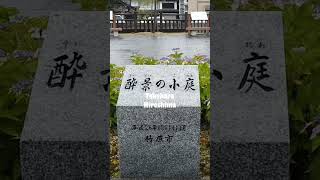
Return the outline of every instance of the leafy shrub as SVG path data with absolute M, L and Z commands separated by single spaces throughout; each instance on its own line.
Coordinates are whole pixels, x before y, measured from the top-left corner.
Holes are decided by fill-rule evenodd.
M 17 10 L 14 8 L 9 8 L 1 7 L 0 5 L 0 23 L 7 23 L 9 21 L 9 17 L 17 14 Z
M 116 127 L 117 123 L 116 118 L 116 106 L 119 94 L 120 86 L 121 86 L 121 82 L 124 70 L 124 67 L 120 67 L 113 64 L 110 64 L 110 112 L 111 116 L 109 117 L 110 127 Z
M 211 0 L 211 7 L 212 5 L 214 10 L 215 9 L 222 11 L 223 10 L 230 10 L 231 8 L 232 2 L 233 4 L 233 0 Z
M 106 0 L 72 0 L 73 3 L 80 3 L 81 7 L 81 10 L 91 11 L 94 10 L 102 11 L 106 10 L 107 6 L 107 2 L 109 1 Z
M 11 56 L 8 56 L 8 61 L 0 63 L 0 160 L 0 180 L 11 180 L 20 179 L 19 141 L 29 101 L 29 98 L 31 91 L 32 80 L 36 71 L 37 63 L 36 59 L 28 59 L 20 60 L 15 59 Z M 5 29 L 0 30 L 0 49 L 4 50 L 6 53 L 10 54 L 15 50 L 24 50 L 35 51 L 36 49 L 41 47 L 42 42 L 31 38 L 31 32 L 29 32 L 30 28 L 35 27 L 45 29 L 48 22 L 46 18 L 28 18 L 21 23 L 11 24 L 8 23 L 9 17 L 17 13 L 16 9 L 0 7 L 0 23 L 9 24 Z
M 0 66 L 0 137 L 0 179 L 19 179 L 20 174 L 19 147 L 19 141 L 25 117 L 27 110 L 31 89 L 32 81 L 35 71 L 37 65 L 37 61 L 32 61 L 20 62 L 16 60 L 12 59 Z

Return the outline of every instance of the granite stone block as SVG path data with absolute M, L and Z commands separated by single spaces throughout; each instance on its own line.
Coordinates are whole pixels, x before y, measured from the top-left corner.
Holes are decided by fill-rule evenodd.
M 49 37 L 45 40 L 39 56 L 39 62 L 32 89 L 31 96 L 20 142 L 20 151 L 22 179 L 109 179 L 109 142 L 108 138 L 109 94 L 105 91 L 104 86 L 108 78 L 100 72 L 108 69 L 109 61 L 109 47 L 108 36 L 109 26 L 105 20 L 109 13 L 103 12 L 55 12 L 50 15 L 47 32 Z
M 289 149 L 288 143 L 235 143 L 231 142 L 219 143 L 211 142 L 211 147 L 210 154 L 212 159 L 211 166 L 211 177 L 214 177 L 216 179 L 246 179 L 250 180 L 263 179 L 289 179 L 288 174 L 289 164 L 287 158 L 283 158 L 289 156 L 288 148 Z
M 289 122 L 288 117 L 285 60 L 283 41 L 283 28 L 281 12 L 211 12 L 211 22 L 213 30 L 211 34 L 211 66 L 212 70 L 211 83 L 211 100 L 212 104 L 211 115 L 211 164 L 212 170 L 211 179 L 289 179 Z
M 109 177 L 108 165 L 109 163 L 107 158 L 105 158 L 109 153 L 108 144 L 102 141 L 82 141 L 84 142 L 76 141 L 23 141 L 21 144 L 21 161 L 24 162 L 22 167 L 23 179 L 28 180 L 41 180 L 46 179 L 50 180 L 63 179 L 67 180 L 78 179 L 102 180 Z
M 199 171 L 200 155 L 199 151 L 200 117 L 201 112 L 200 103 L 199 78 L 197 66 L 161 65 L 147 66 L 149 65 L 131 65 L 126 67 L 117 104 L 118 136 L 119 141 L 120 173 L 122 178 L 148 178 L 199 179 Z M 148 101 L 151 103 L 175 103 L 175 107 L 157 107 L 149 108 L 143 105 Z M 156 99 L 148 99 L 147 93 L 152 94 L 151 96 L 173 97 L 172 99 L 168 98 Z M 137 81 L 136 85 L 131 89 L 128 83 L 134 79 Z M 150 78 L 150 89 L 144 87 L 145 80 Z M 177 83 L 174 90 L 173 82 Z M 189 81 L 190 88 L 186 88 Z

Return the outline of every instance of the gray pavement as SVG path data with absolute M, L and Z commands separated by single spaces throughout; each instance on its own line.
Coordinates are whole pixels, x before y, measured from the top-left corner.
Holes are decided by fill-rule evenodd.
M 152 57 L 159 59 L 173 53 L 172 48 L 180 48 L 180 52 L 184 53 L 184 57 L 185 56 L 191 57 L 198 54 L 210 56 L 210 40 L 209 36 L 204 35 L 192 37 L 190 37 L 185 33 L 154 33 L 156 34 L 148 33 L 131 33 L 129 34 L 120 34 L 116 37 L 111 36 L 110 41 L 110 63 L 123 66 L 124 65 L 131 64 L 130 57 L 134 54 L 141 54 L 145 56 Z

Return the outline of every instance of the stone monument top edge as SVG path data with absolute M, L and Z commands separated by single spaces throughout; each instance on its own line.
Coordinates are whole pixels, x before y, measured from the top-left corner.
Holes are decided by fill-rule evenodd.
M 156 103 L 154 102 L 162 103 L 166 103 L 170 101 L 170 103 L 175 103 L 177 107 L 201 107 L 200 96 L 200 87 L 198 65 L 126 65 L 124 74 L 121 85 L 117 106 L 125 106 L 144 107 L 146 102 Z M 148 87 L 146 87 L 146 83 L 148 83 Z

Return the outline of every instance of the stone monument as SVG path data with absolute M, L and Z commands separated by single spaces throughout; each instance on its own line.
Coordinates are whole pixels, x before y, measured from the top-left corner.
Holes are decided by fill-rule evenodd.
M 129 65 L 126 66 L 124 75 L 117 104 L 117 121 L 119 145 L 120 167 L 120 173 L 122 178 L 163 178 L 176 179 L 180 178 L 187 179 L 195 179 L 199 178 L 200 149 L 199 145 L 200 127 L 200 114 L 201 112 L 198 67 L 193 65 Z
M 289 125 L 287 103 L 286 76 L 282 16 L 281 12 L 211 12 L 212 27 L 211 38 L 211 66 L 212 70 L 211 83 L 211 101 L 212 105 L 211 114 L 211 179 L 289 179 Z
M 109 95 L 107 87 L 107 76 L 109 61 L 109 26 L 105 20 L 109 13 L 105 12 L 57 12 L 51 13 L 47 30 L 48 34 L 40 53 L 38 66 L 33 86 L 27 114 L 20 142 L 20 150 L 22 179 L 109 179 L 109 146 L 108 137 Z

